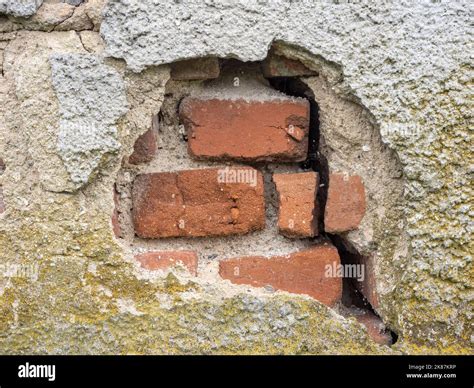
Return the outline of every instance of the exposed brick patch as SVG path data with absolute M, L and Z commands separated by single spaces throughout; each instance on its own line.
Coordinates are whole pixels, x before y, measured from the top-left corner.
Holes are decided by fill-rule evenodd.
M 155 115 L 152 120 L 152 125 L 150 129 L 146 132 L 140 136 L 139 136 L 134 145 L 134 150 L 132 154 L 129 158 L 129 163 L 134 164 L 138 164 L 147 163 L 151 161 L 155 155 L 157 150 L 158 125 L 158 117 Z
M 273 177 L 279 197 L 279 209 L 278 226 L 281 234 L 290 237 L 313 237 L 318 234 L 317 219 L 318 210 L 316 199 L 318 184 L 318 174 L 315 172 L 303 172 L 305 173 L 283 174 L 274 174 Z
M 370 337 L 378 344 L 383 345 L 390 346 L 392 343 L 392 338 L 389 331 L 386 328 L 381 319 L 374 314 L 368 311 L 365 311 L 361 314 L 353 315 L 359 322 L 365 326 Z
M 294 293 L 309 295 L 327 305 L 331 306 L 341 299 L 342 291 L 342 282 L 340 277 L 325 277 L 326 265 L 334 266 L 340 264 L 338 252 L 334 246 L 326 244 L 320 245 L 285 256 L 278 256 L 267 258 L 259 256 L 228 259 L 220 262 L 219 272 L 222 278 L 227 279 L 236 284 L 246 284 L 258 287 L 269 285 L 276 289 L 283 290 Z
M 208 99 L 188 98 L 184 99 L 180 106 L 180 117 L 186 128 L 188 135 L 188 150 L 191 156 L 198 159 L 251 161 L 268 161 L 293 162 L 305 160 L 308 144 L 309 104 L 306 99 L 283 98 L 263 101 L 252 101 L 225 99 Z
M 317 75 L 316 72 L 309 69 L 299 61 L 290 59 L 273 53 L 271 53 L 262 64 L 263 73 L 266 78 L 281 77 L 289 77 L 306 76 Z
M 220 71 L 219 62 L 217 58 L 202 58 L 198 59 L 193 59 L 176 62 L 171 64 L 171 78 L 175 80 L 199 80 L 214 79 L 219 77 Z
M 149 252 L 136 255 L 135 259 L 139 261 L 142 268 L 153 270 L 165 270 L 174 266 L 180 263 L 187 268 L 190 273 L 196 276 L 197 275 L 198 259 L 196 252 L 192 251 L 161 251 L 159 252 Z
M 340 304 L 340 312 L 356 308 L 360 319 L 379 343 L 388 343 L 388 338 L 376 315 L 370 316 L 374 311 L 368 303 L 377 308 L 374 279 L 366 271 L 366 278 L 350 276 L 347 265 L 360 258 L 356 249 L 344 244 L 348 238 L 344 232 L 358 227 L 365 212 L 365 190 L 360 178 L 348 176 L 342 173 L 329 175 L 329 166 L 323 155 L 318 155 L 319 108 L 310 89 L 298 77 L 303 74 L 315 74 L 298 62 L 272 56 L 267 62 L 269 80 L 263 78 L 258 64 L 246 67 L 232 61 L 222 61 L 222 75 L 219 80 L 207 82 L 197 89 L 201 83 L 170 82 L 161 112 L 165 145 L 170 147 L 156 155 L 156 133 L 147 132 L 137 140 L 129 163 L 147 163 L 157 156 L 155 163 L 140 171 L 153 171 L 160 164 L 160 173 L 139 174 L 131 186 L 129 173 L 134 174 L 138 171 L 125 162 L 123 175 L 117 181 L 123 193 L 120 218 L 124 240 L 144 249 L 150 245 L 139 238 L 166 239 L 152 244 L 158 252 L 148 252 L 135 256 L 142 267 L 149 269 L 168 269 L 180 261 L 193 275 L 197 273 L 197 253 L 212 259 L 216 256 L 239 256 L 219 262 L 219 275 L 233 283 L 259 287 L 264 286 L 310 296 L 329 306 Z M 265 171 L 294 171 L 289 173 L 273 175 L 276 193 L 268 186 L 271 201 L 277 192 L 279 198 L 278 235 L 273 229 L 255 234 L 249 239 L 225 237 L 247 233 L 265 228 L 265 197 L 262 174 L 247 166 L 233 168 L 257 173 L 257 185 L 253 186 L 248 182 L 220 180 L 218 168 L 178 171 L 182 160 L 184 166 L 195 166 L 195 162 L 182 159 L 184 141 L 188 141 L 188 155 L 198 160 L 201 166 L 215 166 L 215 161 L 228 161 L 248 163 L 253 166 L 264 166 L 261 162 L 294 163 L 283 168 L 271 165 Z M 194 67 L 200 61 L 188 61 L 172 65 L 172 78 L 187 80 L 214 78 L 220 75 L 216 60 L 215 74 L 204 66 Z M 323 232 L 321 211 L 325 214 L 327 236 L 336 247 L 328 243 L 283 256 L 280 252 L 301 249 L 302 240 L 292 249 L 291 240 L 282 237 L 309 239 Z M 302 161 L 311 172 L 300 173 L 296 163 Z M 194 251 L 182 251 L 183 239 L 172 240 L 173 236 L 187 238 L 186 248 Z M 186 135 L 175 132 L 178 124 L 184 124 Z M 114 228 L 116 235 L 120 233 L 116 208 Z M 316 171 L 320 173 L 325 184 L 319 187 L 320 176 Z M 348 254 L 358 256 L 353 261 Z M 212 236 L 225 236 L 221 240 Z
M 255 183 L 232 183 L 231 174 L 221 179 L 223 170 L 215 169 L 189 170 L 185 171 L 165 173 L 155 173 L 138 175 L 133 185 L 133 208 L 132 215 L 136 234 L 143 238 L 152 238 L 186 236 L 190 237 L 241 234 L 264 228 L 265 224 L 265 209 L 263 179 L 261 173 L 254 169 L 247 167 L 239 167 L 232 170 L 237 174 L 241 174 L 240 179 L 247 177 Z
M 330 233 L 350 231 L 356 229 L 359 225 L 365 213 L 366 206 L 365 193 L 365 189 L 360 176 L 351 176 L 337 173 L 329 175 L 329 185 L 324 217 L 325 231 Z

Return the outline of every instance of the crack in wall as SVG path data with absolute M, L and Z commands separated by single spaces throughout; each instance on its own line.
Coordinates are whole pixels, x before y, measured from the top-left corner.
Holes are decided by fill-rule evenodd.
M 309 132 L 308 155 L 306 160 L 300 164 L 302 168 L 312 170 L 318 173 L 319 177 L 319 184 L 316 202 L 316 208 L 319 209 L 318 216 L 318 224 L 320 237 L 330 240 L 337 249 L 340 257 L 342 266 L 346 266 L 356 264 L 361 264 L 366 268 L 367 266 L 363 256 L 359 254 L 355 248 L 352 248 L 352 254 L 346 247 L 350 242 L 342 236 L 326 233 L 324 226 L 324 217 L 327 199 L 329 184 L 329 168 L 328 163 L 324 155 L 319 151 L 320 139 L 320 126 L 319 108 L 314 95 L 310 88 L 297 77 L 278 77 L 270 79 L 271 85 L 278 90 L 290 95 L 307 98 L 310 103 L 310 119 Z M 351 308 L 355 307 L 366 312 L 374 315 L 382 321 L 382 319 L 373 307 L 361 289 L 357 284 L 357 280 L 353 278 L 343 277 L 343 292 L 342 303 L 346 308 Z M 398 335 L 387 327 L 392 340 L 392 345 L 397 341 Z M 358 256 L 358 260 L 353 259 Z

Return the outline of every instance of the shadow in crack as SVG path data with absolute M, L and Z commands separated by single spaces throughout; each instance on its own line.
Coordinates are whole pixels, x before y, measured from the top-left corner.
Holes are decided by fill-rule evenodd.
M 306 98 L 310 103 L 310 118 L 308 152 L 307 159 L 301 164 L 301 168 L 313 170 L 319 174 L 319 185 L 317 199 L 319 211 L 318 220 L 320 236 L 329 239 L 338 250 L 342 268 L 352 270 L 362 265 L 366 274 L 369 266 L 366 259 L 353 248 L 348 249 L 349 243 L 342 236 L 324 233 L 324 210 L 326 205 L 329 181 L 329 170 L 326 158 L 318 151 L 320 142 L 319 117 L 319 108 L 312 91 L 303 81 L 296 77 L 277 77 L 268 79 L 272 87 L 288 95 Z M 347 316 L 352 316 L 366 326 L 373 339 L 380 344 L 392 345 L 398 340 L 398 335 L 386 327 L 369 300 L 373 300 L 377 297 L 367 297 L 364 293 L 372 288 L 364 286 L 364 282 L 353 276 L 343 276 L 343 292 L 341 313 Z

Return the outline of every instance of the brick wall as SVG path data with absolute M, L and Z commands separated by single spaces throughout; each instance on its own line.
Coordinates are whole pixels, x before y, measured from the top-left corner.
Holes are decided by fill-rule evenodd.
M 194 276 L 200 276 L 200 261 L 203 253 L 196 249 L 189 249 L 185 242 L 201 238 L 210 246 L 218 239 L 230 239 L 240 235 L 240 243 L 245 245 L 246 237 L 272 227 L 268 218 L 268 208 L 274 205 L 278 214 L 274 232 L 295 245 L 291 252 L 284 253 L 267 241 L 264 255 L 237 255 L 231 247 L 219 258 L 218 276 L 234 284 L 285 291 L 309 296 L 329 306 L 335 306 L 342 298 L 342 277 L 328 273 L 328 268 L 338 268 L 341 264 L 340 254 L 325 233 L 344 233 L 357 228 L 365 213 L 365 190 L 361 178 L 340 170 L 329 175 L 329 182 L 322 182 L 318 172 L 300 168 L 300 163 L 307 159 L 310 127 L 310 104 L 306 98 L 290 96 L 261 85 L 253 86 L 250 95 L 246 88 L 238 89 L 230 82 L 223 86 L 219 83 L 219 91 L 196 93 L 184 97 L 168 109 L 183 128 L 182 136 L 187 142 L 181 168 L 163 168 L 163 164 L 154 163 L 154 158 L 169 147 L 174 147 L 167 135 L 161 137 L 157 117 L 153 118 L 150 129 L 137 139 L 132 154 L 127 161 L 135 173 L 130 184 L 130 227 L 135 239 L 145 247 L 134 256 L 141 267 L 148 270 L 162 270 L 178 265 Z M 207 60 L 196 64 L 192 62 L 174 64 L 171 75 L 175 81 L 214 80 L 220 74 L 215 61 Z M 295 63 L 276 58 L 261 66 L 267 77 L 309 75 L 313 73 Z M 122 237 L 118 202 L 112 218 L 116 237 Z M 324 208 L 318 194 L 319 190 L 328 190 Z M 154 245 L 155 241 L 167 241 L 167 250 Z M 305 241 L 305 246 L 299 245 L 297 241 Z M 280 167 L 269 170 L 270 165 Z

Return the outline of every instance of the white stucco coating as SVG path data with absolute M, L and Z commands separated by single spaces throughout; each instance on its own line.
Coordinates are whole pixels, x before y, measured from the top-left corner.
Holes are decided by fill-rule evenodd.
M 43 0 L 0 0 L 0 14 L 6 14 L 15 16 L 20 17 L 24 17 L 33 15 L 41 5 L 43 2 Z

